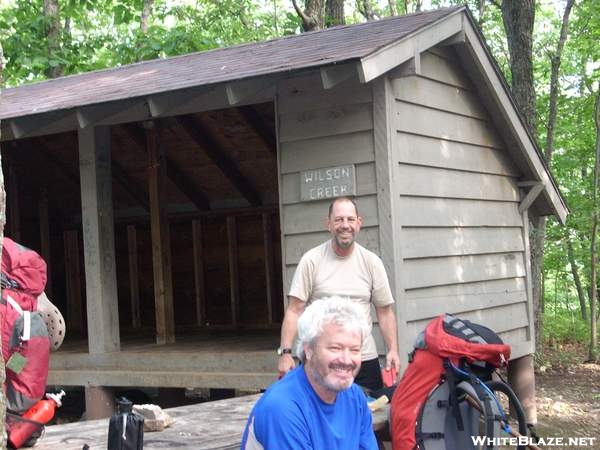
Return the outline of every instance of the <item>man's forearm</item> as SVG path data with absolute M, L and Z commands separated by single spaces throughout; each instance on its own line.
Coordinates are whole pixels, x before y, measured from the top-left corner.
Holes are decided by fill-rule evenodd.
M 391 305 L 381 308 L 376 308 L 376 311 L 380 329 L 388 351 L 398 352 L 397 325 L 395 315 Z

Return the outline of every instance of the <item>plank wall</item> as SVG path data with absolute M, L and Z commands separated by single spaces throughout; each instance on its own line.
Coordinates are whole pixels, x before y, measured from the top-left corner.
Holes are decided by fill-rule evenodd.
M 286 295 L 296 267 L 302 255 L 308 250 L 331 238 L 324 225 L 330 200 L 300 202 L 300 172 L 342 165 L 354 164 L 356 172 L 356 200 L 363 223 L 358 240 L 362 245 L 376 253 L 380 253 L 378 208 L 376 192 L 375 159 L 373 136 L 373 115 L 372 92 L 370 86 L 349 81 L 328 90 L 324 90 L 318 72 L 282 81 L 278 88 L 278 121 L 280 188 L 281 202 L 280 207 L 283 249 L 284 291 Z M 383 352 L 383 347 L 379 346 L 379 351 Z
M 402 322 L 400 327 L 402 353 L 411 348 L 416 335 L 432 317 L 446 312 L 479 322 L 499 332 L 502 338 L 513 346 L 513 358 L 532 352 L 533 346 L 529 333 L 532 325 L 527 297 L 527 251 L 524 239 L 524 219 L 518 208 L 521 195 L 516 183 L 520 174 L 508 158 L 503 143 L 466 76 L 451 53 L 439 49 L 421 55 L 420 70 L 392 79 L 390 93 L 393 97 L 392 122 L 395 133 L 393 140 L 393 178 L 396 184 L 396 223 L 401 227 L 398 234 L 401 257 L 398 313 Z

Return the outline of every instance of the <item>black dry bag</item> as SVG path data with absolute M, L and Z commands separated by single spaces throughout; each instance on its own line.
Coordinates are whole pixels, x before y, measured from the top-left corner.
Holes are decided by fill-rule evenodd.
M 132 402 L 123 397 L 117 400 L 117 413 L 110 418 L 107 450 L 143 450 L 143 438 L 144 418 L 141 416 L 132 412 Z

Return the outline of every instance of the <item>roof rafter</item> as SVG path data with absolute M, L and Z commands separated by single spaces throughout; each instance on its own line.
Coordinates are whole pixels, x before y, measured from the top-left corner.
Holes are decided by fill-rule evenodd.
M 203 149 L 206 154 L 251 205 L 256 206 L 262 205 L 262 201 L 257 191 L 247 178 L 243 175 L 235 164 L 224 152 L 219 144 L 202 123 L 198 120 L 191 116 L 180 116 L 175 119 L 191 138 Z
M 248 105 L 249 106 L 242 106 L 238 107 L 238 110 L 242 115 L 248 124 L 261 139 L 268 149 L 273 155 L 276 155 L 277 151 L 276 143 L 274 134 L 271 129 L 266 123 L 260 114 L 253 107 Z
M 167 172 L 167 176 L 177 189 L 183 194 L 201 211 L 210 209 L 210 201 L 206 194 L 196 187 L 192 182 L 170 158 L 166 155 Z M 133 123 L 128 124 L 123 124 L 122 127 L 127 133 L 144 152 L 147 153 L 146 144 L 146 138 L 143 129 Z

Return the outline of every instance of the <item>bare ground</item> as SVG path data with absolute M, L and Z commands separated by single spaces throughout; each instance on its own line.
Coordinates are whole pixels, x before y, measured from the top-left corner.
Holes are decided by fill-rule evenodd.
M 546 445 L 541 448 L 548 449 L 600 449 L 600 364 L 583 362 L 587 355 L 585 347 L 575 345 L 562 345 L 547 351 L 543 362 L 539 363 L 536 374 L 537 394 L 538 420 L 537 430 L 540 437 L 563 437 L 566 442 L 571 437 L 596 438 L 594 442 L 588 440 L 589 446 L 556 446 Z

